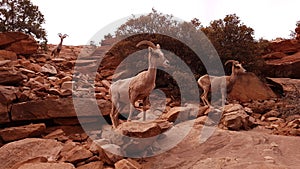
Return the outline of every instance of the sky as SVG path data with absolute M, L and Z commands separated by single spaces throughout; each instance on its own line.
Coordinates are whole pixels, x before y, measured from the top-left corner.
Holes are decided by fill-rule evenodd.
M 280 37 L 285 38 L 289 38 L 290 30 L 294 31 L 296 23 L 300 18 L 300 0 L 185 0 L 183 1 L 175 0 L 87 0 L 82 1 L 76 0 L 31 0 L 33 4 L 38 6 L 46 21 L 43 26 L 47 32 L 49 44 L 55 44 L 59 43 L 58 33 L 65 33 L 69 35 L 64 41 L 64 45 L 83 45 L 88 44 L 92 40 L 97 41 L 101 40 L 103 34 L 113 31 L 118 25 L 123 23 L 132 15 L 146 14 L 150 13 L 152 8 L 164 14 L 171 14 L 177 18 L 188 21 L 194 18 L 198 18 L 203 26 L 208 26 L 211 21 L 224 18 L 227 14 L 236 14 L 244 24 L 254 29 L 254 35 L 256 39 L 263 38 L 270 40 Z

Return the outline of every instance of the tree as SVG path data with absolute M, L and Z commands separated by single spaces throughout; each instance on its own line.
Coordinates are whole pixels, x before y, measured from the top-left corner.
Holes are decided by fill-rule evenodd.
M 240 21 L 239 17 L 234 14 L 228 15 L 222 20 L 216 20 L 211 22 L 209 26 L 201 29 L 207 36 L 210 39 L 220 56 L 223 61 L 230 59 L 234 59 L 242 61 L 247 62 L 255 60 L 256 52 L 256 43 L 253 37 L 254 31 L 253 29 L 245 25 Z
M 0 2 L 0 32 L 15 31 L 23 32 L 23 33 L 31 35 L 36 39 L 42 41 L 42 43 L 47 43 L 46 32 L 44 28 L 42 28 L 42 24 L 45 22 L 44 15 L 39 11 L 38 6 L 33 5 L 30 0 L 4 0 Z
M 178 27 L 178 21 L 174 20 L 172 15 L 162 15 L 164 14 L 158 12 L 154 9 L 152 7 L 152 12 L 147 15 L 143 15 L 139 17 L 134 16 L 125 23 L 120 26 L 115 33 L 116 37 L 124 36 L 128 36 L 141 33 L 145 33 L 154 34 L 159 32 L 160 34 L 168 33 L 173 30 L 172 29 L 172 28 L 176 28 L 177 25 Z

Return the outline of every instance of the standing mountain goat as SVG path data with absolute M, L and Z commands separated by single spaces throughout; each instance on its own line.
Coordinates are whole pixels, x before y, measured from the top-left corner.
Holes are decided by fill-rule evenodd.
M 63 39 L 67 37 L 69 35 L 65 34 L 63 36 L 60 32 L 58 35 L 60 38 L 60 42 L 57 47 L 52 50 L 51 55 L 52 56 L 56 57 L 60 55 L 59 54 L 62 48 Z
M 112 122 L 114 128 L 116 128 L 119 124 L 118 116 L 120 111 L 127 105 L 130 103 L 130 110 L 128 120 L 131 120 L 133 111 L 135 107 L 135 102 L 139 100 L 143 100 L 143 120 L 145 120 L 146 104 L 148 103 L 148 99 L 150 94 L 155 87 L 155 83 L 157 70 L 157 67 L 160 66 L 169 67 L 169 61 L 165 57 L 160 48 L 160 46 L 158 43 L 156 46 L 150 41 L 145 40 L 140 42 L 136 45 L 138 47 L 142 45 L 148 45 L 148 70 L 141 72 L 135 76 L 130 78 L 126 79 L 119 80 L 112 84 L 110 88 L 111 99 L 112 103 L 112 107 L 110 115 Z
M 201 95 L 201 99 L 205 105 L 211 106 L 208 100 L 208 95 L 209 91 L 213 90 L 214 91 L 220 90 L 221 91 L 222 99 L 222 105 L 224 105 L 225 95 L 225 94 L 230 92 L 232 89 L 232 88 L 240 73 L 244 73 L 246 71 L 238 61 L 233 60 L 229 60 L 224 64 L 227 65 L 228 63 L 232 63 L 232 72 L 230 76 L 210 76 L 207 74 L 199 78 L 198 81 L 199 86 L 203 89 L 203 94 Z M 224 82 L 226 82 L 226 87 L 224 83 Z M 226 88 L 226 92 L 225 90 Z

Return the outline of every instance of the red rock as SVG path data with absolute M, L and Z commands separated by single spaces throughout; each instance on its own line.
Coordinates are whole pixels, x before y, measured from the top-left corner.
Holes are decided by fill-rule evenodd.
M 16 164 L 20 162 L 26 161 L 37 157 L 45 157 L 48 159 L 57 159 L 60 151 L 61 151 L 62 147 L 61 143 L 58 142 L 54 140 L 46 139 L 32 138 L 28 138 L 26 139 L 17 141 L 6 144 L 0 148 L 0 160 L 1 166 L 0 164 L 0 169 L 9 169 L 13 167 Z
M 23 33 L 19 32 L 1 32 L 0 35 L 0 46 L 6 46 L 12 43 L 25 39 L 27 39 L 29 36 Z
M 115 165 L 115 169 L 142 169 L 142 166 L 137 162 L 131 159 L 123 159 L 121 160 L 116 163 L 115 163 L 114 167 Z
M 110 102 L 105 100 L 98 101 L 98 105 L 97 110 L 94 110 L 91 104 L 94 105 L 94 101 L 91 99 L 86 99 L 74 98 L 77 108 L 75 112 L 73 98 L 67 98 L 53 99 L 49 98 L 44 100 L 35 100 L 27 102 L 19 103 L 13 105 L 11 112 L 12 120 L 14 121 L 31 120 L 48 119 L 64 117 L 74 117 L 78 116 L 79 117 L 98 116 L 98 108 L 100 108 L 101 112 L 105 112 L 110 109 Z M 103 111 L 102 110 L 107 110 Z
M 0 104 L 0 124 L 6 123 L 10 122 L 9 115 L 9 111 L 8 106 L 1 103 Z
M 73 163 L 77 163 L 81 161 L 85 160 L 93 156 L 93 154 L 88 150 L 80 146 L 77 146 L 75 147 L 65 154 L 63 157 L 65 160 L 65 161 Z
M 69 163 L 55 163 L 51 162 L 53 163 L 29 163 L 21 165 L 18 169 L 75 169 L 74 165 L 73 165 Z
M 15 52 L 8 51 L 4 50 L 0 50 L 0 60 L 10 60 L 14 61 L 17 60 L 17 56 Z
M 39 136 L 45 131 L 46 127 L 46 125 L 42 123 L 40 124 L 32 124 L 24 126 L 17 127 L 13 127 L 7 128 L 0 130 L 0 137 L 1 137 L 3 141 L 8 142 L 22 139 L 30 137 L 34 137 Z
M 94 161 L 96 162 L 92 162 L 81 166 L 77 167 L 77 169 L 104 169 L 104 165 L 102 161 Z
M 15 70 L 11 69 L 6 69 L 8 70 L 0 70 L 0 84 L 5 85 L 14 85 L 12 86 L 18 85 L 26 78 L 19 72 Z
M 275 53 L 271 53 L 263 56 L 261 57 L 266 60 L 276 59 L 280 59 L 286 56 L 287 56 L 287 55 L 281 52 L 273 52 Z
M 33 54 L 37 52 L 38 46 L 37 42 L 31 37 L 26 38 L 28 39 L 21 40 L 13 43 L 8 47 L 4 48 L 7 50 L 15 52 L 17 54 L 25 55 L 29 55 Z
M 15 87 L 11 86 L 0 86 L 0 103 L 7 105 L 11 103 L 17 99 L 16 96 L 16 95 L 18 91 L 19 90 Z
M 236 100 L 242 102 L 247 102 L 253 100 L 265 100 L 278 97 L 276 95 L 276 94 L 253 73 L 244 73 L 246 74 L 239 75 L 231 91 L 228 95 L 229 100 Z

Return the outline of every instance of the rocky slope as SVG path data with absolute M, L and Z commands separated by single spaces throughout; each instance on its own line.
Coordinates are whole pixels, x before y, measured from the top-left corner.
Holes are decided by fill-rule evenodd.
M 40 52 L 34 40 L 26 35 L 17 33 L 0 34 L 0 156 L 0 169 L 55 168 L 115 168 L 119 169 L 132 168 L 254 168 L 260 167 L 265 168 L 299 168 L 299 153 L 294 149 L 298 146 L 300 131 L 299 98 L 300 84 L 299 80 L 284 78 L 269 78 L 272 83 L 266 84 L 261 81 L 253 74 L 249 73 L 242 75 L 229 95 L 230 103 L 225 106 L 219 123 L 215 121 L 213 117 L 219 110 L 193 103 L 186 105 L 180 105 L 180 100 L 170 97 L 160 100 L 159 93 L 154 93 L 151 104 L 158 105 L 165 103 L 163 107 L 158 106 L 147 111 L 147 122 L 143 123 L 139 121 L 125 122 L 115 131 L 110 128 L 108 115 L 111 108 L 110 96 L 108 90 L 112 79 L 122 75 L 114 76 L 114 69 L 121 60 L 119 50 L 109 50 L 116 41 L 110 40 L 103 42 L 103 46 L 96 49 L 92 46 L 63 46 L 59 59 L 51 57 L 49 52 Z M 206 142 L 198 141 L 204 126 L 219 127 Z M 280 87 L 285 93 L 281 95 L 271 90 L 270 85 Z M 130 44 L 127 53 L 135 51 L 129 41 L 123 41 L 121 45 Z M 190 129 L 182 140 L 177 140 L 185 129 Z M 94 105 L 101 110 L 101 114 L 93 108 L 89 105 Z M 53 49 L 55 45 L 49 45 L 49 50 Z M 138 139 L 151 137 L 145 141 Z M 157 85 L 166 88 L 171 86 Z M 162 90 L 171 93 L 173 90 Z M 99 59 L 103 59 L 99 67 Z M 78 114 L 78 108 L 83 112 Z M 99 70 L 94 73 L 90 70 Z M 171 144 L 175 147 L 170 149 Z

